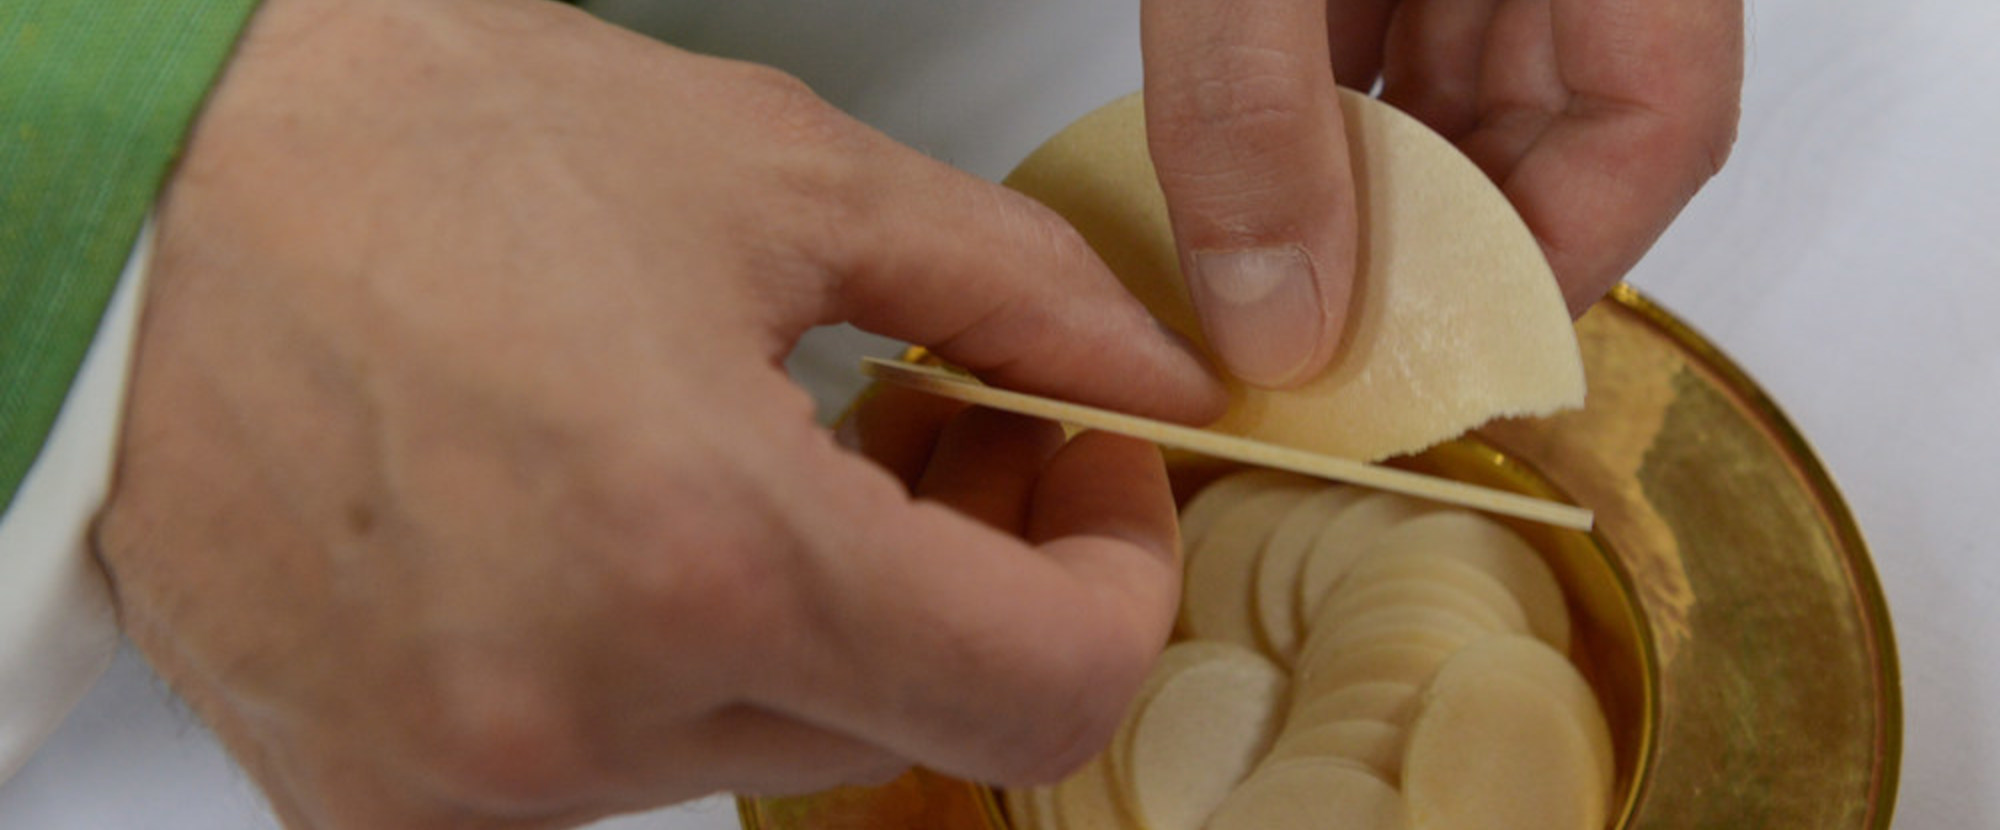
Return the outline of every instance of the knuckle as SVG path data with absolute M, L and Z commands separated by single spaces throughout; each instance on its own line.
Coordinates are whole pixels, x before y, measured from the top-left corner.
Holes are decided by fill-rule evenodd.
M 999 772 L 999 780 L 1013 784 L 1036 785 L 1052 783 L 1066 778 L 1100 752 L 1110 741 L 1118 725 L 1123 708 L 1099 690 L 1080 690 L 1071 705 L 1033 728 L 1021 731 L 1022 741 L 1005 756 L 1005 765 Z
M 1038 717 L 1030 728 L 1014 732 L 1015 740 L 1000 753 L 1002 766 L 997 772 L 1004 781 L 1017 784 L 1042 784 L 1062 780 L 1102 751 L 1118 728 L 1151 662 L 1148 650 L 1133 648 L 1111 649 L 1099 644 L 1076 649 L 1069 656 L 1075 658 L 1076 669 L 1042 687 Z
M 1691 196 L 1693 190 L 1720 173 L 1732 152 L 1736 137 L 1735 118 L 1696 119 L 1665 113 L 1654 113 L 1649 126 L 1638 133 L 1636 138 L 1619 151 L 1624 162 L 1635 167 L 1663 164 L 1672 172 L 1678 186 L 1689 190 L 1683 196 Z
M 785 209 L 741 217 L 761 230 L 747 238 L 772 238 L 765 230 L 777 221 L 795 234 L 796 251 L 788 248 L 773 252 L 781 259 L 813 261 L 822 253 L 847 251 L 856 228 L 884 195 L 870 178 L 885 142 L 876 134 L 816 95 L 803 81 L 776 69 L 746 64 L 737 69 L 736 116 L 747 120 L 748 133 L 765 143 L 761 174 Z
M 592 783 L 586 737 L 566 700 L 533 673 L 512 670 L 488 661 L 460 658 L 432 668 L 412 699 L 418 708 L 403 719 L 405 728 L 398 736 L 426 784 L 446 800 L 485 811 L 533 811 L 568 802 Z
M 673 630 L 699 620 L 708 624 L 740 617 L 755 607 L 755 600 L 783 582 L 782 560 L 788 548 L 776 510 L 757 487 L 727 465 L 685 457 L 673 451 L 635 452 L 621 462 L 596 465 L 593 477 L 573 494 L 569 524 L 573 536 L 582 539 L 578 547 L 610 563 L 605 586 L 623 605 L 637 610 L 658 630 Z
M 748 86 L 781 98 L 817 100 L 807 83 L 796 76 L 771 66 L 752 62 L 734 62 L 732 65 L 739 81 Z
M 1724 114 L 1717 117 L 1713 123 L 1706 126 L 1699 138 L 1700 144 L 1705 158 L 1704 179 L 1713 177 L 1721 172 L 1732 154 L 1739 134 L 1740 108 L 1732 105 Z
M 742 103 L 764 129 L 764 135 L 782 143 L 804 146 L 839 146 L 854 143 L 864 132 L 855 121 L 820 97 L 802 80 L 781 70 L 752 64 L 743 64 L 738 67 L 738 80 L 743 90 Z
M 1740 101 L 1733 99 L 1723 107 L 1704 99 L 1657 104 L 1649 106 L 1625 105 L 1627 112 L 1645 123 L 1637 139 L 1624 148 L 1625 158 L 1633 165 L 1666 159 L 1679 170 L 1695 176 L 1690 183 L 1697 185 L 1718 174 L 1724 167 L 1735 146 L 1740 116 Z
M 729 496 L 734 487 L 707 488 L 684 474 L 634 474 L 634 480 L 594 488 L 594 494 L 582 499 L 579 524 L 596 524 L 597 549 L 614 564 L 612 590 L 637 607 L 669 623 L 691 615 L 706 618 L 749 596 L 776 576 L 776 569 L 766 566 L 772 545 L 761 521 Z
M 1027 261 L 1044 261 L 1059 269 L 1058 273 L 1085 273 L 1102 270 L 1105 266 L 1083 234 L 1054 210 L 1019 193 L 1000 187 L 984 187 L 976 190 L 991 201 L 993 209 L 981 212 L 998 223 L 999 234 L 1022 252 Z

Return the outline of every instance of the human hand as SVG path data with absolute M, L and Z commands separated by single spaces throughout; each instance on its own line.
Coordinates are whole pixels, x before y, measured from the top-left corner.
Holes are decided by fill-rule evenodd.
M 1635 264 L 1703 183 L 1721 168 L 1734 138 L 1742 82 L 1743 14 L 1740 0 L 1536 0 L 1465 2 L 1454 0 L 1144 0 L 1142 14 L 1147 116 L 1152 155 L 1167 197 L 1192 297 L 1210 343 L 1233 374 L 1263 386 L 1288 386 L 1316 375 L 1337 349 L 1351 293 L 1357 246 L 1353 186 L 1334 83 L 1368 90 L 1380 79 L 1383 99 L 1409 112 L 1454 142 L 1500 186 L 1543 246 L 1573 315 L 1581 314 Z
M 1049 781 L 1101 746 L 1168 632 L 1177 593 L 1173 510 L 1156 450 L 1125 439 L 1087 435 L 1063 446 L 1049 426 L 883 398 L 862 411 L 855 439 L 880 465 L 835 445 L 779 362 L 805 328 L 840 320 L 921 343 L 1002 383 L 1189 422 L 1217 414 L 1222 391 L 1196 360 L 1162 334 L 1064 223 L 1024 198 L 926 159 L 847 119 L 777 72 L 675 51 L 540 0 L 267 0 L 210 102 L 166 197 L 116 480 L 96 535 L 129 635 L 218 733 L 291 825 L 316 828 L 553 827 L 720 790 L 791 792 L 875 777 L 913 762 L 986 781 Z

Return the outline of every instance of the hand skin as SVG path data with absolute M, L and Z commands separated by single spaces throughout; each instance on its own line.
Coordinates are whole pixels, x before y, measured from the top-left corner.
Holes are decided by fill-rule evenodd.
M 879 778 L 913 763 L 996 783 L 1049 782 L 1100 748 L 1167 635 L 1178 590 L 1174 509 L 1157 451 L 1126 439 L 1089 434 L 1065 444 L 1049 426 L 887 394 L 862 409 L 850 434 L 879 464 L 836 444 L 779 363 L 805 328 L 841 320 L 923 344 L 1004 384 L 1191 423 L 1219 414 L 1222 390 L 1196 358 L 1161 332 L 1066 225 L 1028 200 L 927 159 L 845 118 L 775 71 L 678 52 L 543 0 L 267 0 L 209 104 L 166 196 L 115 487 L 96 532 L 129 635 L 255 777 L 289 826 L 305 828 L 548 828 L 725 790 L 787 793 Z
M 1289 387 L 1317 375 L 1338 349 L 1352 290 L 1357 241 L 1353 183 L 1334 84 L 1366 90 L 1381 82 L 1383 99 L 1409 112 L 1455 143 L 1501 187 L 1541 244 L 1574 316 L 1588 309 L 1634 265 L 1704 182 L 1721 169 L 1735 138 L 1743 74 L 1742 0 L 1143 0 L 1142 28 L 1149 137 L 1198 314 L 1218 357 L 1234 374 L 1260 386 Z

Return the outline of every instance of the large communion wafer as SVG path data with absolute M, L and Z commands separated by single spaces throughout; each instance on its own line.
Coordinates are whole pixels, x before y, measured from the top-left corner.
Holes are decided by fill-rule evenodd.
M 1582 405 L 1585 377 L 1564 301 L 1536 240 L 1498 188 L 1456 148 L 1416 120 L 1378 101 L 1343 89 L 1342 104 L 1355 173 L 1361 234 L 1352 305 L 1344 341 L 1328 371 L 1296 390 L 1270 391 L 1233 383 L 1231 409 L 1212 429 L 1337 456 L 1371 460 L 1422 449 L 1501 415 L 1538 415 Z M 1147 153 L 1142 102 L 1136 95 L 1111 103 L 1068 127 L 1032 153 L 1005 183 L 1049 205 L 1077 228 L 1134 294 L 1164 323 L 1199 343 L 1204 342 L 1181 273 L 1162 194 Z

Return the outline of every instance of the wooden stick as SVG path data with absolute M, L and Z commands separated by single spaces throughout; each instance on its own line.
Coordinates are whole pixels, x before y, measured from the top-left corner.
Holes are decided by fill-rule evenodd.
M 903 362 L 864 357 L 862 369 L 866 375 L 885 382 L 967 403 L 1124 435 L 1206 455 L 1333 480 L 1577 530 L 1589 530 L 1595 520 L 1591 511 L 1579 507 L 1387 467 L 1305 452 L 1268 443 L 1019 392 L 994 388 L 940 369 Z

